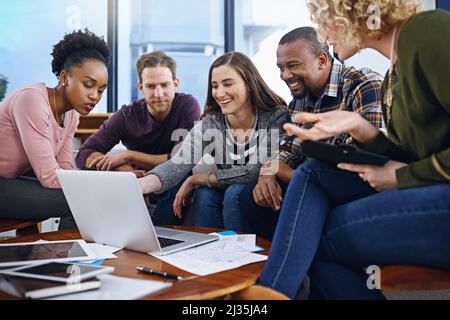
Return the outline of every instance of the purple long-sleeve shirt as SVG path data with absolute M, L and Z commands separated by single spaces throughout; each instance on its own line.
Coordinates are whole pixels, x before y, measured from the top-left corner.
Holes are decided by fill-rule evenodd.
M 144 99 L 134 101 L 129 105 L 124 106 L 118 111 L 100 127 L 98 131 L 87 139 L 80 149 L 76 158 L 76 164 L 78 168 L 85 168 L 87 158 L 94 152 L 100 152 L 105 154 L 111 150 L 115 145 L 121 141 L 124 146 L 129 150 L 155 155 L 169 154 L 178 141 L 171 141 L 172 132 L 177 129 L 184 129 L 189 130 L 194 126 L 194 122 L 200 119 L 200 109 L 198 101 L 190 94 L 176 93 L 171 109 L 170 113 L 162 123 L 154 120 L 148 112 L 146 103 Z

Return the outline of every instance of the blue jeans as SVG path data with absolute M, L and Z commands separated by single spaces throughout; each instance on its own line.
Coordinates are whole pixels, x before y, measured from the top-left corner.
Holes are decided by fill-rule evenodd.
M 405 264 L 416 264 L 446 269 L 450 269 L 450 200 L 450 184 L 441 184 L 417 188 L 391 190 L 386 192 L 378 193 L 356 175 L 347 171 L 339 170 L 332 166 L 315 160 L 307 162 L 296 171 L 289 185 L 275 233 L 270 255 L 260 279 L 261 284 L 279 290 L 294 299 L 308 271 L 311 279 L 311 298 L 344 299 L 380 299 L 384 297 L 378 290 L 369 290 L 366 285 L 368 276 L 362 269 L 370 265 Z
M 173 209 L 173 203 L 175 199 L 177 193 L 184 182 L 186 178 L 185 178 L 174 187 L 161 194 L 156 194 L 154 193 L 150 194 L 150 202 L 156 204 L 156 208 L 152 218 L 154 225 L 179 225 L 183 222 L 175 216 Z
M 253 233 L 272 242 L 273 236 L 278 219 L 280 211 L 276 211 L 269 207 L 263 207 L 257 204 L 256 203 L 253 196 L 253 191 L 257 184 L 257 180 L 248 184 L 243 190 L 240 195 L 240 203 L 244 220 L 249 229 L 244 231 L 248 233 Z M 283 195 L 285 194 L 287 187 L 284 183 L 278 181 L 283 191 Z
M 239 196 L 246 185 L 244 184 L 232 184 L 224 190 L 220 190 L 216 188 L 200 187 L 195 191 L 193 204 L 194 216 L 194 222 L 195 226 L 209 227 L 214 228 L 224 228 L 236 231 L 244 231 L 248 229 L 243 219 L 239 201 Z

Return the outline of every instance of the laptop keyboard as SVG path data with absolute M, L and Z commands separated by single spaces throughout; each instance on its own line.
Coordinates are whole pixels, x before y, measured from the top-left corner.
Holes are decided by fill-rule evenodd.
M 161 248 L 168 247 L 166 246 L 171 246 L 180 243 L 184 242 L 186 241 L 177 240 L 168 238 L 158 237 L 158 240 L 160 244 Z

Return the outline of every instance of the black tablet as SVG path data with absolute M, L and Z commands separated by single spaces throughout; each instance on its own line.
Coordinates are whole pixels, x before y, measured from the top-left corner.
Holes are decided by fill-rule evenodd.
M 110 273 L 114 271 L 114 267 L 109 267 L 85 265 L 71 263 L 51 262 L 46 263 L 27 266 L 23 266 L 16 268 L 5 270 L 0 270 L 0 274 L 4 274 L 12 276 L 31 278 L 45 280 L 70 283 L 70 281 L 78 282 L 86 280 L 105 273 Z
M 315 159 L 336 164 L 341 163 L 349 163 L 382 166 L 391 159 L 384 156 L 364 151 L 352 145 L 332 145 L 327 143 L 316 141 L 304 141 L 302 144 L 302 151 L 305 156 Z
M 62 241 L 40 242 L 4 244 L 0 244 L 0 268 L 7 267 L 31 264 L 35 264 L 41 262 L 60 261 L 58 262 L 69 261 L 78 261 L 93 260 L 98 258 L 84 240 L 60 240 Z

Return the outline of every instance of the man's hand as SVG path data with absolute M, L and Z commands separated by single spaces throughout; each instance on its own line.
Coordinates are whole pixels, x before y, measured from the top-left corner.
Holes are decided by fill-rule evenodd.
M 280 209 L 282 200 L 282 189 L 279 184 L 275 175 L 270 174 L 260 175 L 258 182 L 253 191 L 253 196 L 256 203 L 257 204 L 264 207 L 270 207 L 277 212 Z
M 127 172 L 133 172 L 136 176 L 138 178 L 144 177 L 145 175 L 145 170 L 138 170 L 134 169 L 131 165 L 127 164 L 123 164 L 115 168 L 114 171 Z
M 128 163 L 128 158 L 129 158 L 127 150 L 126 152 L 122 152 L 116 153 L 103 155 L 96 158 L 90 163 L 88 167 L 91 168 L 96 168 L 96 170 L 101 171 L 110 171 L 120 166 Z

